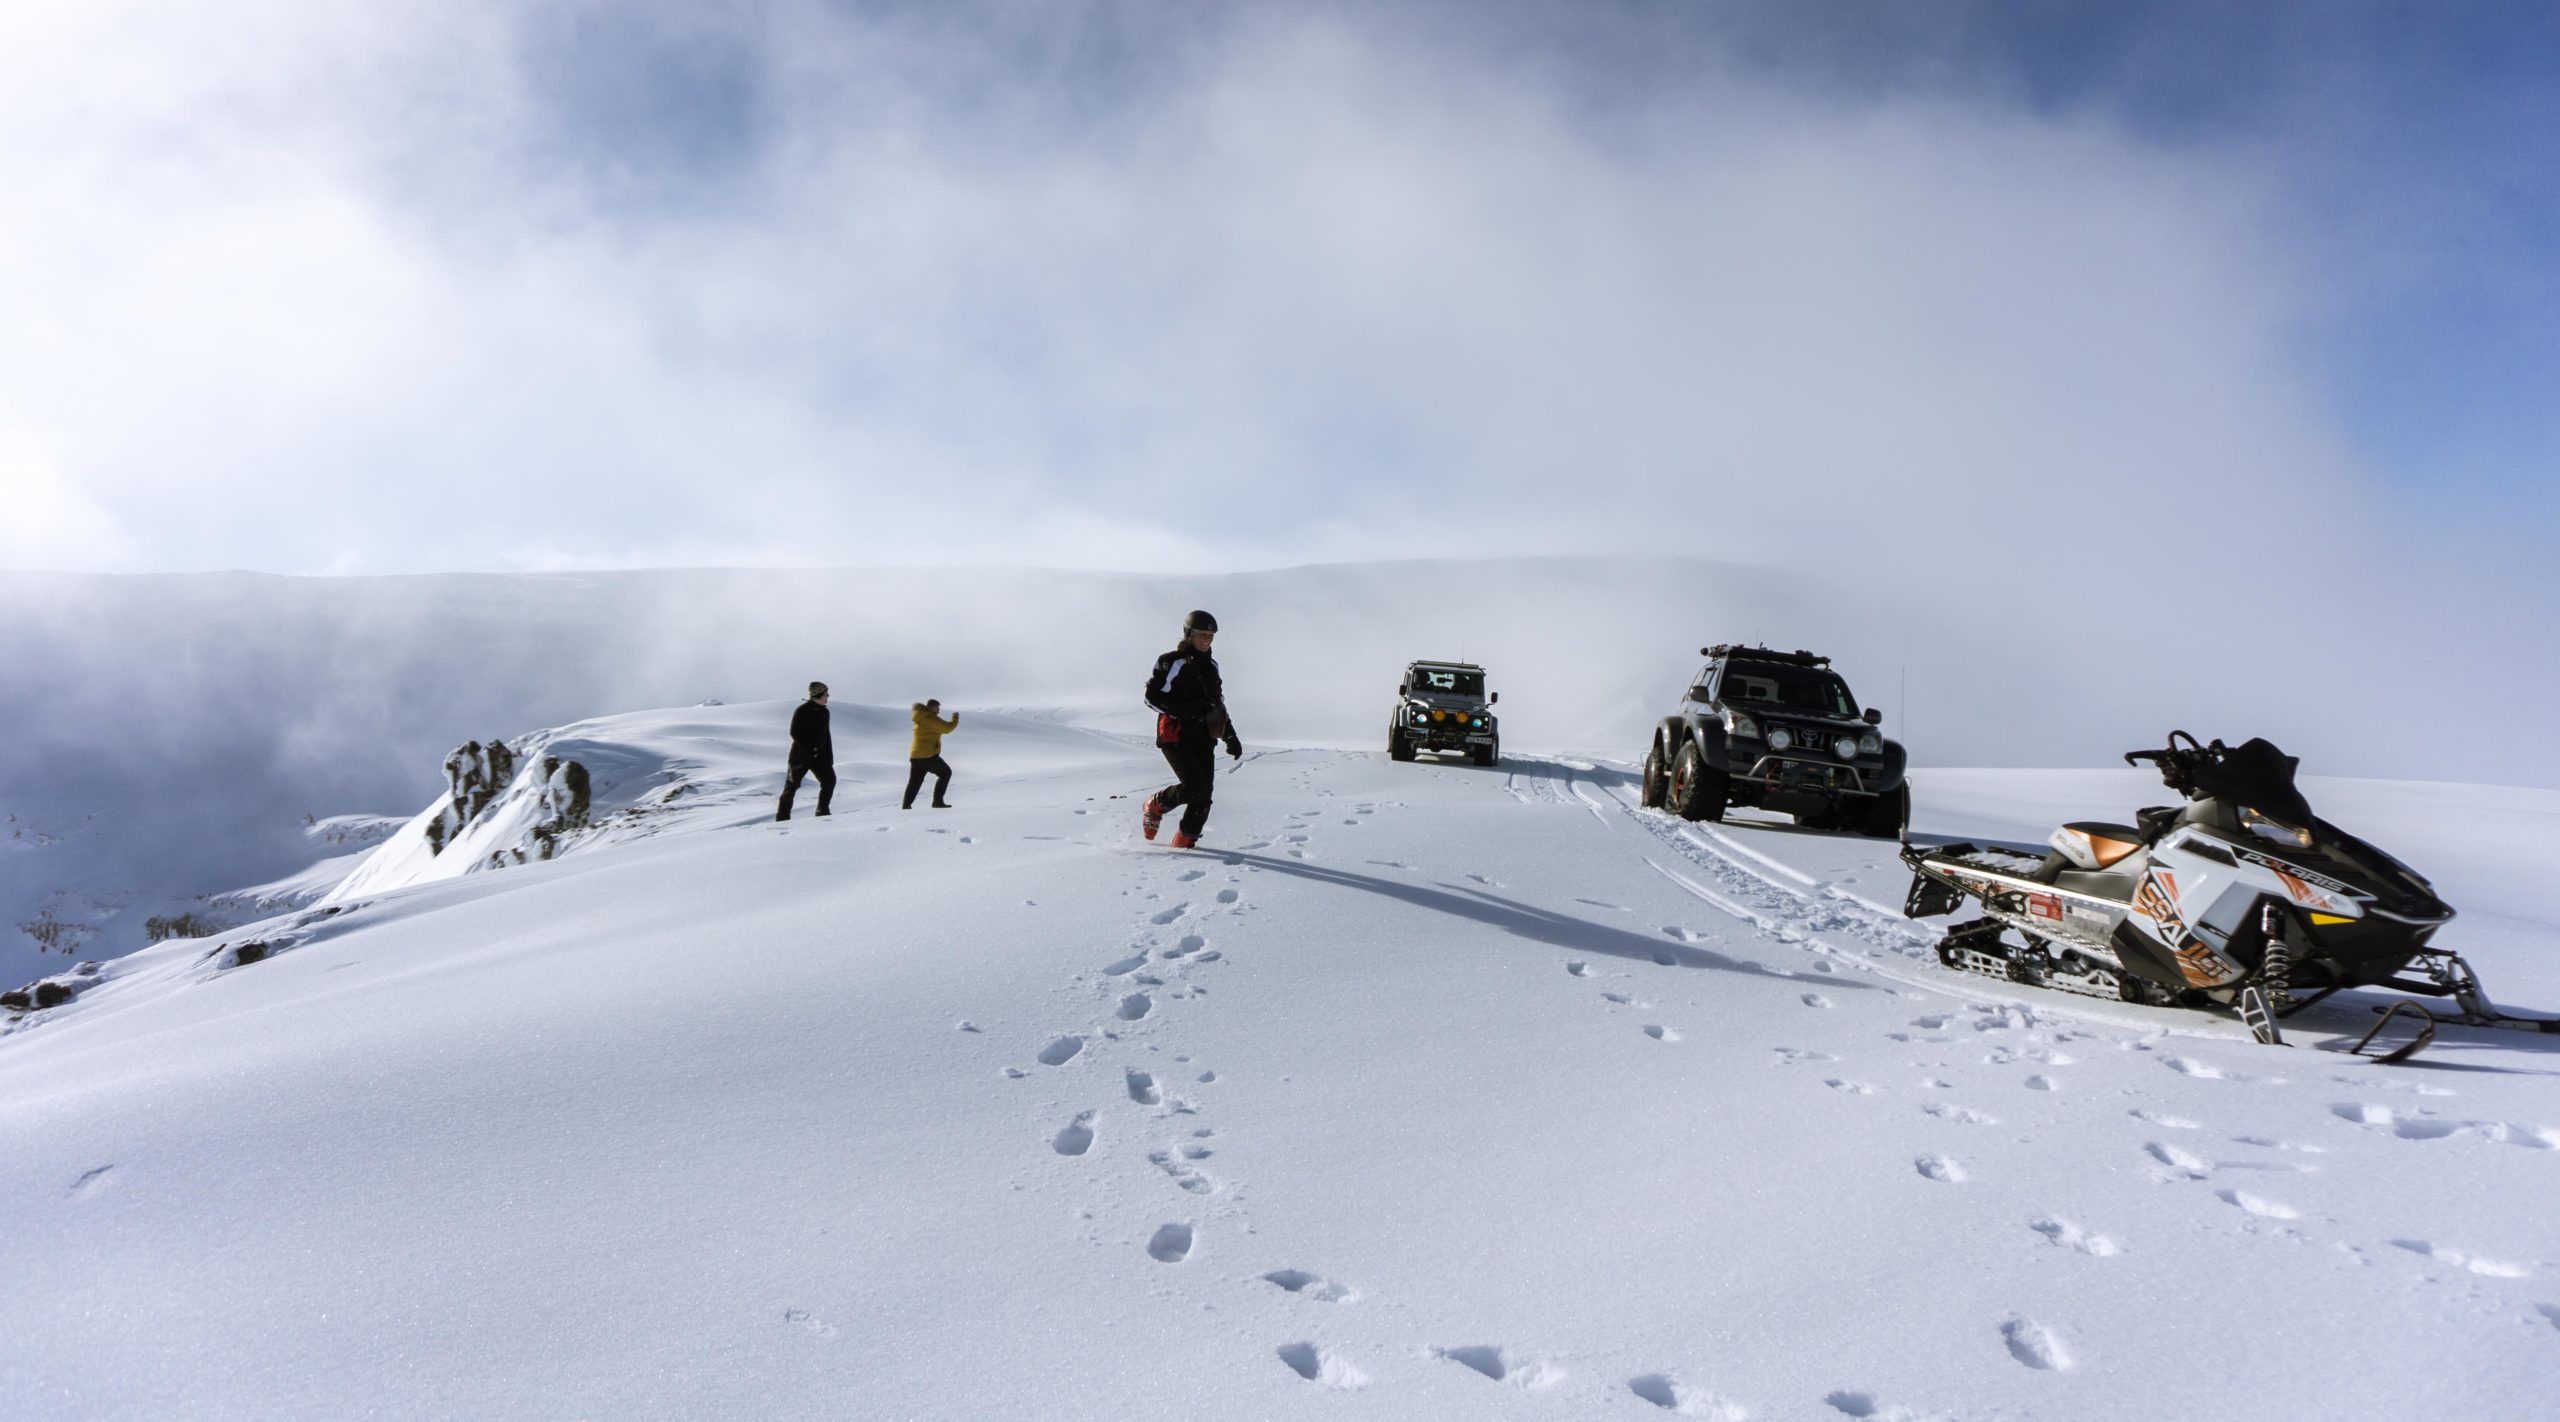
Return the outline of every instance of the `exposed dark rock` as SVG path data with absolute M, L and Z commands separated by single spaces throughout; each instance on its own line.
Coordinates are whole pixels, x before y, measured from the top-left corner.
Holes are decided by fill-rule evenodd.
M 147 919 L 145 925 L 148 941 L 155 943 L 170 939 L 202 938 L 222 932 L 226 926 L 204 915 L 191 911 L 173 915 L 153 916 Z

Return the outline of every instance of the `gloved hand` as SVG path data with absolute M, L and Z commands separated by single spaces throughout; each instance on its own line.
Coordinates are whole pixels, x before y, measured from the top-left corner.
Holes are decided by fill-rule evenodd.
M 1226 748 L 1232 760 L 1240 761 L 1242 754 L 1241 741 L 1231 735 L 1226 739 Z

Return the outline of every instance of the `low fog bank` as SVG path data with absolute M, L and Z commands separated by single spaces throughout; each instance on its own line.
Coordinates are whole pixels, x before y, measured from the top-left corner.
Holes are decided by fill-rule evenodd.
M 1397 672 L 1410 657 L 1468 658 L 1488 666 L 1510 751 L 1578 750 L 1632 758 L 1709 641 L 1738 638 L 1826 651 L 1922 766 L 2096 766 L 2178 724 L 2206 736 L 2270 735 L 2327 775 L 2490 780 L 2462 748 L 2411 738 L 2385 705 L 2354 694 L 2365 672 L 2307 643 L 2274 648 L 2202 625 L 2169 637 L 2117 616 L 2076 629 L 2081 610 L 2025 589 L 1999 605 L 1916 587 L 1879 595 L 1842 581 L 1690 559 L 1569 559 L 1366 563 L 1196 577 L 1008 569 L 715 570 L 305 579 L 250 575 L 0 575 L 0 813 L 0 929 L 52 916 L 101 924 L 82 954 L 129 951 L 152 904 L 269 879 L 316 859 L 304 815 L 414 812 L 441 789 L 440 761 L 454 745 L 632 708 L 786 697 L 820 677 L 842 702 L 1049 709 L 1103 726 L 1140 730 L 1142 679 L 1191 606 L 1216 611 L 1232 705 L 1247 741 L 1380 742 Z M 2516 783 L 2553 783 L 2552 755 L 2496 767 Z M 949 749 L 963 777 L 970 771 L 966 730 Z

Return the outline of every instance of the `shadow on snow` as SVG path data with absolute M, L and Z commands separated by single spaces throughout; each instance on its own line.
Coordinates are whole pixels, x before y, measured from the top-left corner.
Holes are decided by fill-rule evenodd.
M 1251 866 L 1333 887 L 1369 893 L 1431 911 L 1469 920 L 1522 938 L 1572 951 L 1681 967 L 1708 969 L 1796 981 L 1819 981 L 1824 988 L 1857 991 L 1879 990 L 1876 985 L 1827 975 L 1814 980 L 1688 945 L 1545 910 L 1475 889 L 1407 884 L 1353 871 L 1236 851 L 1223 851 L 1219 857 L 1227 863 Z

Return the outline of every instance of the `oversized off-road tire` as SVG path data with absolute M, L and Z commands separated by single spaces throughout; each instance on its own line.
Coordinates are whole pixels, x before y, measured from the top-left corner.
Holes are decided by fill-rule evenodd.
M 1471 754 L 1476 765 L 1482 767 L 1494 766 L 1499 760 L 1498 744 L 1472 748 Z
M 1400 762 L 1409 762 L 1415 759 L 1416 751 L 1410 739 L 1400 731 L 1390 730 L 1388 746 L 1391 759 Z
M 1727 780 L 1726 773 L 1707 765 L 1696 744 L 1692 742 L 1683 745 L 1674 763 L 1669 786 L 1667 806 L 1672 812 L 1689 821 L 1722 821 L 1726 806 Z
M 1658 742 L 1648 750 L 1643 762 L 1640 796 L 1642 807 L 1652 809 L 1665 808 L 1668 794 L 1668 777 L 1660 746 Z
M 1908 822 L 1910 803 L 1909 785 L 1907 780 L 1892 791 L 1876 797 L 1855 816 L 1854 828 L 1864 836 L 1885 839 L 1898 839 Z

